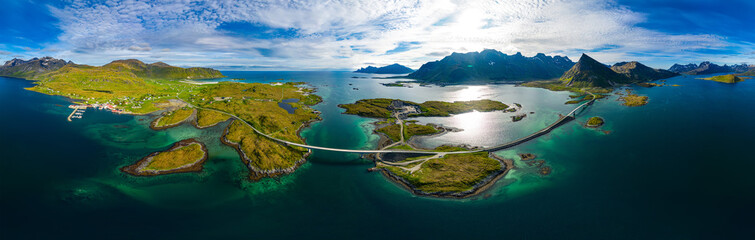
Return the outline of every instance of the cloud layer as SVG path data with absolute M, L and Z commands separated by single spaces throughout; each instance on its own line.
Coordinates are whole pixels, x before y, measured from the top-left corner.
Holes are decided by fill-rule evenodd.
M 749 53 L 753 51 L 752 43 L 727 41 L 726 37 L 706 34 L 670 34 L 637 26 L 648 21 L 645 15 L 608 0 L 567 1 L 563 0 L 505 0 L 495 1 L 413 0 L 374 1 L 356 0 L 309 1 L 304 0 L 244 1 L 227 0 L 210 2 L 181 0 L 133 0 L 100 2 L 76 0 L 66 6 L 49 6 L 50 12 L 60 21 L 58 26 L 62 32 L 47 48 L 61 49 L 56 56 L 92 64 L 102 64 L 118 58 L 138 58 L 148 61 L 159 61 L 188 66 L 248 66 L 299 69 L 352 69 L 369 63 L 380 65 L 397 62 L 415 68 L 425 62 L 438 59 L 451 52 L 466 52 L 492 48 L 508 53 L 523 52 L 526 56 L 539 53 L 567 55 L 574 58 L 587 51 L 602 61 L 640 60 L 658 64 L 706 58 L 712 51 Z M 753 61 L 751 53 L 729 61 Z

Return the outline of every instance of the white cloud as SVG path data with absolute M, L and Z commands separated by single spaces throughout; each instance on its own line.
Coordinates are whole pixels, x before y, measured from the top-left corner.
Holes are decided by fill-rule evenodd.
M 496 1 L 430 0 L 357 1 L 349 0 L 317 1 L 295 0 L 242 1 L 228 0 L 207 2 L 199 1 L 168 0 L 162 1 L 150 0 L 108 1 L 101 4 L 90 5 L 77 0 L 70 5 L 59 9 L 51 7 L 51 11 L 60 21 L 61 34 L 56 48 L 65 49 L 59 55 L 89 64 L 101 64 L 117 58 L 137 57 L 146 60 L 155 59 L 181 65 L 288 66 L 292 68 L 355 68 L 365 63 L 386 64 L 398 62 L 415 68 L 427 61 L 433 60 L 453 51 L 465 52 L 493 48 L 509 53 L 520 51 L 527 55 L 538 53 L 569 55 L 573 58 L 597 48 L 604 48 L 593 55 L 602 61 L 609 62 L 627 60 L 643 52 L 652 53 L 632 60 L 641 60 L 689 52 L 693 50 L 724 48 L 733 45 L 721 37 L 709 35 L 673 35 L 637 27 L 638 23 L 646 22 L 645 16 L 608 0 L 567 1 L 563 0 L 518 0 Z M 293 33 L 290 37 L 261 38 L 257 35 L 218 29 L 222 24 L 235 22 L 250 23 Z M 394 49 L 402 42 L 420 42 L 407 51 L 386 55 L 387 51 Z

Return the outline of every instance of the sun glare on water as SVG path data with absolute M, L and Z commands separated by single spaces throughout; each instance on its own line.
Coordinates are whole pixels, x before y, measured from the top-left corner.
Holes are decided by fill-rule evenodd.
M 470 86 L 465 88 L 458 91 L 452 92 L 454 101 L 464 101 L 484 99 L 488 97 L 484 96 L 489 88 L 486 86 Z

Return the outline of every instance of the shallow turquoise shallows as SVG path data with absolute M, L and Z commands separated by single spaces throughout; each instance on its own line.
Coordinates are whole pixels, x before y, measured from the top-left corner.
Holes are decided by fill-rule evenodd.
M 316 151 L 295 174 L 254 182 L 246 181 L 248 173 L 235 151 L 218 140 L 226 123 L 202 131 L 187 125 L 160 131 L 149 130 L 148 123 L 155 117 L 120 115 L 88 109 L 83 118 L 68 122 L 68 100 L 22 89 L 34 85 L 31 81 L 0 77 L 0 239 L 293 239 L 670 239 L 741 239 L 755 236 L 755 162 L 753 155 L 755 125 L 755 78 L 731 85 L 681 76 L 666 81 L 679 87 L 634 88 L 636 93 L 650 97 L 649 105 L 632 108 L 621 106 L 615 95 L 597 102 L 575 120 L 538 139 L 496 154 L 515 159 L 516 169 L 483 194 L 466 200 L 418 197 L 376 173 L 365 171 L 374 164 L 359 155 Z M 558 119 L 558 113 L 568 113 L 575 105 L 565 105 L 570 93 L 503 85 L 428 87 L 387 87 L 380 84 L 395 81 L 374 75 L 343 72 L 223 72 L 229 78 L 242 78 L 244 82 L 302 81 L 315 88 L 324 101 L 316 106 L 324 119 L 301 133 L 309 144 L 329 147 L 374 149 L 379 138 L 371 133 L 373 119 L 344 114 L 336 105 L 367 98 L 398 98 L 412 101 L 494 99 L 509 104 L 520 103 L 528 116 L 519 122 L 511 122 L 512 112 L 468 113 L 446 118 L 416 118 L 422 123 L 438 123 L 465 130 L 418 141 L 425 148 L 446 144 L 497 145 L 529 134 Z M 150 177 L 132 177 L 117 170 L 152 152 L 167 149 L 173 142 L 194 137 L 207 144 L 210 155 L 203 172 Z M 554 170 L 546 177 L 517 158 L 516 153 L 534 153 Z M 606 125 L 597 130 L 580 126 L 591 116 L 604 117 Z

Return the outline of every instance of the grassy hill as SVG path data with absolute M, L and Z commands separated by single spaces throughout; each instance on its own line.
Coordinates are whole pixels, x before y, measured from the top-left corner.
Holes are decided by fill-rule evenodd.
M 224 77 L 218 70 L 207 68 L 200 68 L 196 67 L 188 68 L 183 68 L 172 66 L 162 62 L 147 64 L 135 59 L 129 59 L 125 60 L 117 60 L 103 66 L 102 68 L 118 71 L 130 72 L 141 78 L 160 79 L 174 80 L 181 79 L 207 79 Z

